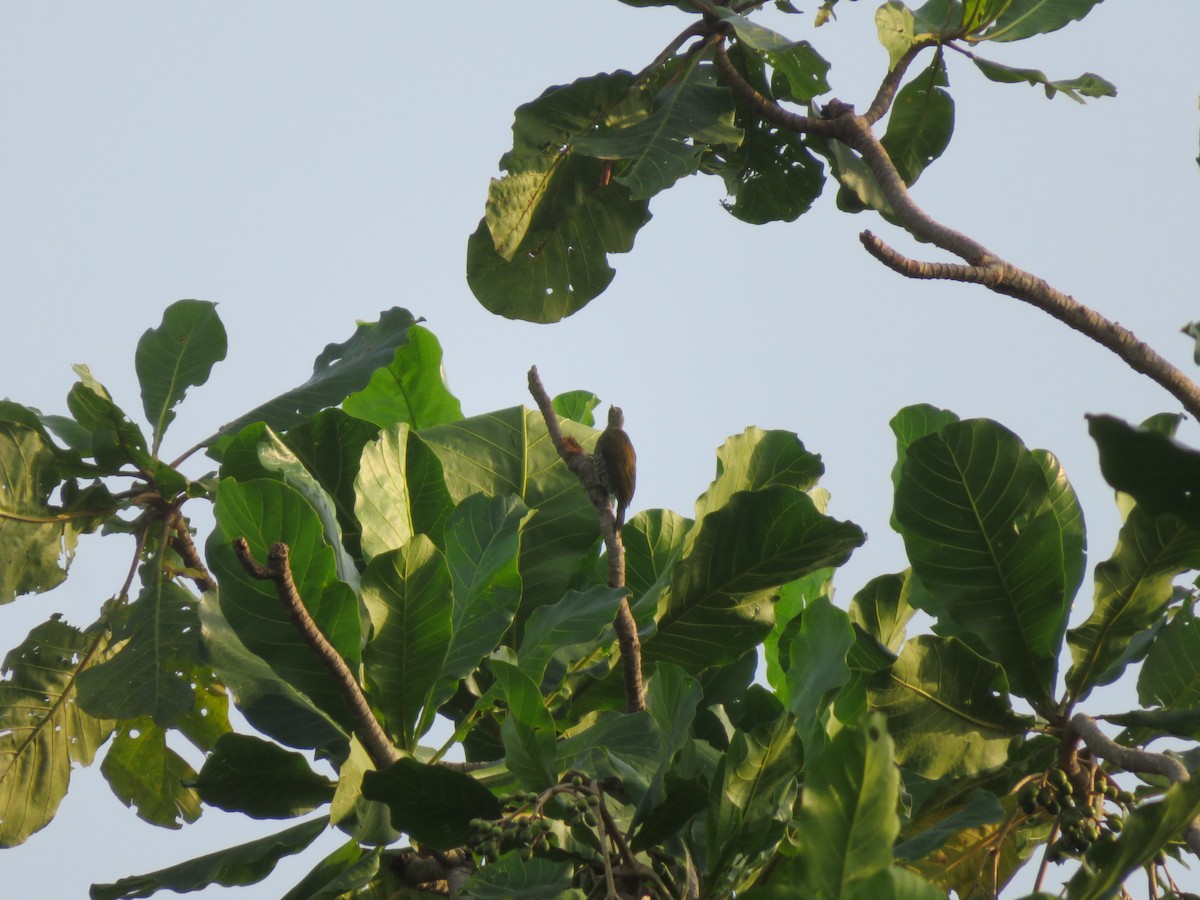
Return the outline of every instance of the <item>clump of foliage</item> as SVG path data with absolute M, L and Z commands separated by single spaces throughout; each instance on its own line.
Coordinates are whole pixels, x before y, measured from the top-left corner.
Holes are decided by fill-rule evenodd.
M 1073 860 L 1069 898 L 1109 898 L 1140 868 L 1161 896 L 1179 896 L 1170 872 L 1184 853 L 1200 854 L 1200 783 L 1188 777 L 1190 756 L 1147 752 L 1153 739 L 1198 739 L 1196 591 L 1175 582 L 1200 568 L 1200 455 L 1172 440 L 1181 415 L 1158 415 L 1135 427 L 1105 415 L 1090 418 L 1104 476 L 1118 491 L 1124 526 L 1087 593 L 1083 510 L 1059 461 L 995 422 L 916 405 L 895 414 L 894 520 L 911 565 L 860 586 L 844 610 L 832 602 L 834 573 L 866 538 L 857 525 L 829 516 L 821 460 L 793 433 L 749 428 L 717 449 L 716 475 L 690 513 L 641 509 L 619 530 L 592 461 L 598 398 L 585 390 L 550 396 L 531 370 L 532 404 L 467 417 L 443 379 L 438 340 L 407 311 L 393 308 L 320 354 L 305 383 L 239 417 L 175 460 L 160 453 L 181 401 L 226 355 L 226 334 L 212 303 L 184 299 L 141 337 L 135 357 L 145 422 L 137 425 L 84 366 L 62 416 L 0 402 L 0 602 L 62 583 L 80 535 L 98 531 L 134 542 L 128 577 L 85 628 L 55 614 L 6 655 L 0 691 L 0 844 L 15 846 L 52 820 L 76 764 L 100 763 L 113 792 L 148 822 L 180 828 L 209 805 L 263 819 L 307 818 L 268 838 L 91 890 L 97 899 L 253 883 L 332 827 L 347 837 L 287 897 L 417 896 L 926 898 L 995 896 L 1036 853 L 1041 868 Z M 1063 82 L 982 59 L 966 47 L 1056 30 L 1092 8 L 1086 0 L 884 4 L 876 18 L 893 63 L 865 114 L 834 99 L 818 108 L 828 68 L 810 45 L 786 40 L 748 17 L 754 6 L 644 0 L 700 13 L 642 74 L 610 73 L 553 89 L 517 111 L 514 144 L 468 248 L 468 281 L 489 309 L 547 322 L 595 298 L 612 278 L 607 255 L 629 250 L 652 196 L 693 171 L 721 175 L 735 216 L 753 223 L 800 216 L 821 190 L 828 161 L 844 209 L 875 209 L 964 263 L 910 261 L 867 232 L 864 247 L 903 275 L 975 282 L 1039 306 L 1120 353 L 1195 414 L 1200 388 L 1112 323 L 920 211 L 906 190 L 949 141 L 953 106 L 943 84 L 947 53 L 965 54 L 993 81 L 1031 81 L 1076 98 L 1112 93 L 1096 75 Z M 1139 708 L 1098 718 L 1123 730 L 1113 739 L 1079 705 L 1136 663 Z M 207 754 L 198 773 L 166 744 L 172 730 Z M 208 507 L 216 524 L 198 548 L 194 510 Z M 256 734 L 235 733 L 227 716 L 231 699 Z M 1068 611 L 1091 593 L 1089 616 L 1068 630 Z M 930 633 L 908 634 L 918 609 L 932 620 Z M 905 84 L 907 68 L 924 53 L 930 66 Z M 452 729 L 432 743 L 438 716 Z

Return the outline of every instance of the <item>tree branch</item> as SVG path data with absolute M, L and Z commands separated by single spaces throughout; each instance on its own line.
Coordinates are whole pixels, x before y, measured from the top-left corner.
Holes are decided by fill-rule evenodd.
M 1179 761 L 1165 755 L 1120 745 L 1110 739 L 1099 727 L 1095 720 L 1080 712 L 1071 718 L 1066 735 L 1069 740 L 1078 736 L 1095 755 L 1112 763 L 1129 772 L 1158 775 L 1166 778 L 1173 784 L 1188 780 L 1190 772 Z M 1200 822 L 1194 818 L 1184 830 L 1184 838 L 1194 854 L 1200 857 Z
M 929 216 L 912 198 L 889 155 L 871 128 L 891 103 L 903 71 L 922 47 L 915 44 L 886 76 L 866 116 L 855 115 L 853 106 L 834 99 L 825 106 L 819 119 L 790 112 L 754 89 L 735 68 L 721 45 L 717 45 L 716 64 L 738 98 L 767 121 L 801 134 L 814 134 L 840 141 L 859 154 L 874 176 L 895 217 L 911 235 L 964 259 L 967 265 L 920 262 L 904 257 L 867 230 L 859 238 L 870 254 L 906 278 L 941 279 L 981 284 L 993 292 L 1010 296 L 1034 306 L 1113 352 L 1135 371 L 1147 376 L 1168 391 L 1192 417 L 1200 419 L 1200 386 L 1127 329 L 1051 286 L 1044 280 L 1008 262 L 977 241 Z
M 390 741 L 375 717 L 355 677 L 338 652 L 322 633 L 303 604 L 295 585 L 290 568 L 288 546 L 283 543 L 272 543 L 269 549 L 267 566 L 255 562 L 245 537 L 239 537 L 232 542 L 235 553 L 246 572 L 256 579 L 273 581 L 277 594 L 294 626 L 333 677 L 354 722 L 354 731 L 378 769 L 382 769 L 399 759 L 400 755 Z
M 173 532 L 170 542 L 173 549 L 177 552 L 189 571 L 196 573 L 190 576 L 198 588 L 203 592 L 215 590 L 218 586 L 204 564 L 191 537 L 186 520 L 177 509 L 169 520 L 169 526 Z
M 562 434 L 551 400 L 542 383 L 534 366 L 528 372 L 528 387 L 542 415 L 552 442 L 564 462 L 580 481 L 596 510 L 608 557 L 609 586 L 616 588 L 625 588 L 625 554 L 607 490 L 600 483 L 596 476 L 591 456 L 573 439 Z M 634 712 L 645 708 L 641 661 L 640 637 L 627 598 L 622 598 L 614 625 L 617 635 L 624 677 L 627 711 Z

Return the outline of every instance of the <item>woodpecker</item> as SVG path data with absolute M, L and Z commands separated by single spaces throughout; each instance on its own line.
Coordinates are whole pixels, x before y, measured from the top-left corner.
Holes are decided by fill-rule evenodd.
M 598 440 L 592 457 L 595 474 L 601 486 L 617 501 L 616 527 L 619 531 L 623 524 L 628 506 L 634 494 L 636 477 L 636 454 L 627 433 L 623 429 L 623 412 L 619 407 L 611 406 L 608 415 L 608 423 Z

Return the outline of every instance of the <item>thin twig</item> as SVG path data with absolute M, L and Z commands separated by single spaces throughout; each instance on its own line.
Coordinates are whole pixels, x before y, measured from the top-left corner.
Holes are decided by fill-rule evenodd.
M 1169 756 L 1117 744 L 1104 734 L 1094 719 L 1079 712 L 1070 719 L 1067 735 L 1068 739 L 1077 735 L 1096 756 L 1106 760 L 1129 772 L 1158 775 L 1166 778 L 1173 784 L 1189 780 L 1190 774 L 1183 764 Z M 1184 838 L 1195 855 L 1200 856 L 1200 823 L 1194 818 L 1184 830 Z
M 290 568 L 288 546 L 283 543 L 274 543 L 269 547 L 267 566 L 262 566 L 255 561 L 245 538 L 239 537 L 233 541 L 233 549 L 244 569 L 253 577 L 260 580 L 271 580 L 275 585 L 277 594 L 294 626 L 333 677 L 355 723 L 354 730 L 377 768 L 382 769 L 399 759 L 400 755 L 392 744 L 374 716 L 359 684 L 339 653 L 322 633 L 303 604 L 295 585 Z
M 528 387 L 543 416 L 551 441 L 562 459 L 580 481 L 596 509 L 602 535 L 608 553 L 609 585 L 615 588 L 625 588 L 625 553 L 607 491 L 597 479 L 591 457 L 575 440 L 563 436 L 549 396 L 541 382 L 535 365 L 528 372 Z M 640 638 L 627 598 L 622 597 L 614 624 L 619 646 L 625 687 L 627 711 L 634 712 L 645 708 L 642 672 Z

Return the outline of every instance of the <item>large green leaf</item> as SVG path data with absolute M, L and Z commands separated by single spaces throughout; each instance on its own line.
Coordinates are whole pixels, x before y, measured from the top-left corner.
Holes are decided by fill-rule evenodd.
M 339 344 L 329 344 L 315 360 L 311 377 L 301 385 L 259 406 L 222 427 L 210 440 L 236 433 L 249 423 L 262 421 L 277 431 L 283 431 L 301 423 L 319 410 L 339 404 L 348 395 L 365 387 L 376 370 L 389 365 L 394 360 L 396 348 L 408 340 L 408 330 L 417 320 L 406 310 L 395 307 L 381 313 L 378 323 L 359 323 L 354 334 L 346 341 Z
M 1099 447 L 1101 471 L 1106 481 L 1116 489 L 1132 496 L 1147 513 L 1154 515 L 1169 513 L 1178 516 L 1191 527 L 1200 530 L 1200 452 L 1176 442 L 1160 430 L 1150 427 L 1136 428 L 1112 416 L 1094 415 L 1088 417 L 1089 432 Z
M 360 660 L 361 632 L 357 597 L 348 585 L 337 579 L 335 550 L 326 542 L 321 518 L 307 500 L 286 484 L 266 478 L 243 482 L 227 477 L 220 484 L 214 511 L 217 525 L 207 544 L 207 557 L 220 585 L 220 609 L 246 648 L 266 661 L 279 674 L 343 726 L 350 726 L 350 716 L 335 680 L 300 635 L 277 596 L 274 582 L 250 577 L 235 556 L 231 542 L 244 536 L 256 561 L 264 562 L 270 544 L 280 541 L 289 547 L 291 569 L 297 591 L 318 627 L 354 672 Z
M 393 825 L 419 842 L 437 850 L 447 850 L 466 843 L 470 834 L 469 822 L 473 818 L 496 819 L 500 813 L 500 804 L 490 791 L 471 776 L 436 765 L 428 765 L 405 757 L 381 772 L 365 772 L 363 780 L 363 796 L 385 803 L 391 810 Z
M 204 594 L 199 605 L 201 632 L 207 661 L 236 699 L 238 709 L 257 730 L 285 744 L 303 748 L 321 748 L 333 756 L 345 757 L 348 729 L 315 705 L 311 699 L 274 671 L 264 659 L 248 650 L 221 611 L 217 593 Z
M 344 545 L 354 559 L 362 560 L 361 527 L 355 513 L 356 492 L 355 487 L 364 446 L 379 433 L 376 427 L 365 421 L 351 417 L 341 410 L 335 408 L 322 411 L 282 436 L 289 449 L 312 475 L 333 502 Z
M 897 458 L 892 470 L 891 477 L 894 489 L 899 485 L 903 465 L 909 446 L 917 440 L 929 434 L 935 433 L 946 424 L 959 421 L 959 417 L 951 411 L 938 408 L 928 404 L 917 404 L 902 408 L 888 423 L 896 438 L 896 448 Z M 898 533 L 901 529 L 893 511 L 890 521 L 891 527 Z
M 1051 494 L 1047 470 L 1013 433 L 989 419 L 950 423 L 908 446 L 895 496 L 895 512 L 914 572 L 928 592 L 921 594 L 920 605 L 938 618 L 941 632 L 957 636 L 1005 668 L 1015 692 L 1047 708 L 1052 702 L 1057 659 L 1069 609 L 1068 583 L 1078 570 L 1079 560 L 1063 556 L 1072 543 L 1064 540 L 1062 513 Z
M 925 778 L 964 777 L 1004 764 L 1014 738 L 1023 732 L 1023 722 L 1011 711 L 1004 672 L 997 665 L 982 658 L 956 639 L 923 635 L 906 643 L 888 674 L 879 676 L 868 693 L 871 707 L 886 714 L 895 745 L 896 761 Z
M 67 510 L 49 505 L 49 498 L 61 481 L 52 446 L 38 430 L 9 422 L 0 422 L 0 604 L 9 602 L 21 594 L 48 591 L 64 581 L 80 533 L 94 528 L 98 518 L 95 512 Z
M 191 682 L 191 671 L 199 660 L 200 646 L 199 623 L 196 611 L 197 598 L 163 571 L 165 559 L 158 554 L 141 568 L 142 589 L 137 599 L 117 612 L 112 621 L 112 643 L 120 648 L 105 661 L 91 667 L 78 677 L 79 704 L 88 713 L 99 718 L 126 719 L 149 715 L 161 728 L 173 726 L 193 705 L 195 692 Z
M 311 769 L 303 755 L 282 749 L 278 745 L 250 735 L 228 733 L 219 740 L 214 752 L 208 756 L 193 785 L 205 803 L 229 811 L 241 812 L 253 818 L 293 818 L 309 812 L 330 801 L 334 792 L 334 785 Z
M 797 775 L 801 767 L 802 753 L 791 714 L 783 713 L 749 731 L 736 730 L 717 770 L 710 797 L 705 832 L 707 871 L 704 881 L 706 892 L 720 896 L 745 885 L 754 864 L 770 854 L 791 817 L 797 791 Z
M 824 715 L 836 691 L 851 677 L 846 658 L 855 638 L 848 614 L 832 605 L 828 597 L 820 597 L 805 608 L 799 620 L 799 627 L 788 645 L 789 660 L 785 675 L 787 706 L 796 718 L 796 727 L 802 738 L 806 757 L 813 757 L 824 746 L 825 736 Z
M 917 612 L 908 602 L 911 586 L 911 572 L 879 576 L 868 582 L 851 600 L 849 612 L 852 622 L 858 625 L 892 652 L 898 652 L 906 639 L 905 626 Z
M 610 116 L 626 115 L 627 100 L 634 78 L 626 71 L 580 79 L 570 85 L 549 88 L 540 98 L 516 110 L 513 149 L 500 160 L 507 174 L 490 185 L 485 217 L 467 243 L 467 281 L 476 298 L 490 311 L 508 317 L 540 322 L 554 322 L 577 311 L 606 288 L 615 273 L 608 263 L 607 254 L 629 252 L 638 230 L 650 219 L 647 201 L 633 199 L 627 186 L 609 181 L 609 163 L 575 153 L 571 143 Z
M 599 537 L 595 511 L 577 478 L 565 467 L 552 444 L 540 413 L 516 407 L 423 430 L 419 441 L 433 451 L 441 462 L 445 486 L 455 504 L 478 492 L 497 497 L 515 495 L 536 513 L 523 530 L 521 545 L 522 619 L 538 606 L 558 601 L 582 568 L 590 560 Z M 561 422 L 562 431 L 590 449 L 598 433 L 571 422 Z M 410 489 L 415 489 L 410 475 Z
M 148 897 L 160 890 L 171 890 L 182 893 L 199 890 L 214 884 L 226 886 L 242 886 L 257 883 L 269 875 L 281 858 L 301 852 L 311 844 L 327 827 L 327 819 L 323 817 L 296 825 L 282 832 L 210 854 L 148 874 L 128 877 L 111 884 L 93 884 L 90 893 L 91 900 L 123 900 Z
M 1113 557 L 1097 566 L 1095 574 L 1096 588 L 1093 611 L 1086 621 L 1067 634 L 1074 664 L 1067 674 L 1067 685 L 1075 699 L 1083 699 L 1094 687 L 1115 681 L 1132 660 L 1129 654 L 1131 644 L 1161 621 L 1172 599 L 1174 579 L 1182 572 L 1200 568 L 1200 531 L 1187 527 L 1175 516 L 1151 516 L 1137 505 L 1130 512 L 1120 532 Z
M 68 408 L 78 424 L 90 434 L 88 453 L 106 473 L 115 473 L 122 468 L 131 466 L 139 471 L 149 471 L 154 464 L 142 431 L 112 399 L 106 388 L 93 377 L 86 365 L 76 365 L 72 368 L 80 378 L 67 395 Z
M 383 848 L 378 846 L 368 849 L 361 846 L 357 840 L 351 839 L 328 855 L 299 882 L 283 896 L 280 900 L 333 900 L 367 886 L 379 872 Z
M 152 424 L 155 453 L 160 445 L 163 435 L 175 416 L 174 408 L 184 397 L 188 388 L 205 384 L 214 364 L 225 358 L 227 349 L 226 333 L 213 303 L 199 300 L 182 300 L 170 305 L 164 312 L 161 326 L 146 331 L 138 342 L 135 358 L 135 367 L 141 388 L 143 404 L 147 419 Z
M 889 54 L 889 69 L 895 68 L 896 64 L 907 52 L 912 47 L 914 39 L 914 17 L 912 11 L 903 3 L 896 0 L 888 0 L 876 10 L 875 21 L 879 39 Z
M 623 595 L 623 591 L 605 586 L 595 586 L 584 592 L 568 591 L 558 603 L 540 607 L 533 612 L 525 625 L 517 655 L 520 667 L 537 683 L 541 683 L 552 661 L 561 669 L 592 651 L 601 635 L 612 624 Z M 560 683 L 563 671 L 555 671 L 552 678 L 553 687 Z
M 167 745 L 167 733 L 147 718 L 125 721 L 102 761 L 101 770 L 116 796 L 126 805 L 134 808 L 139 818 L 158 826 L 177 829 L 198 819 L 201 813 L 201 799 L 189 783 L 196 773 L 184 759 Z
M 334 552 L 337 577 L 355 589 L 358 583 L 358 570 L 353 560 L 344 548 L 337 507 L 334 500 L 322 485 L 284 442 L 265 423 L 253 423 L 242 430 L 225 446 L 222 460 L 221 477 L 234 477 L 241 483 L 264 477 L 279 480 L 304 498 L 320 518 L 324 541 Z
M 643 200 L 669 188 L 681 178 L 695 172 L 707 147 L 713 145 L 738 145 L 743 133 L 734 126 L 734 105 L 731 90 L 719 84 L 710 51 L 689 57 L 657 93 L 649 112 L 634 108 L 624 119 L 610 118 L 605 126 L 582 135 L 573 142 L 577 152 L 605 159 L 629 161 L 614 179 L 629 188 L 632 200 Z
M 692 673 L 731 661 L 762 640 L 770 630 L 774 615 L 770 590 L 822 567 L 840 565 L 866 537 L 854 523 L 840 522 L 820 514 L 808 493 L 785 484 L 774 484 L 761 490 L 735 492 L 724 506 L 704 517 L 690 552 L 671 571 L 670 591 L 658 618 L 657 632 L 643 642 L 644 659 L 677 662 Z
M 792 886 L 806 890 L 807 896 L 837 898 L 846 897 L 853 883 L 891 866 L 893 845 L 900 825 L 896 808 L 899 795 L 899 772 L 893 760 L 893 746 L 882 715 L 872 714 L 857 728 L 847 728 L 834 737 L 821 754 L 806 766 L 806 776 L 797 825 L 798 865 L 792 870 L 800 877 Z
M 1117 92 L 1114 85 L 1098 75 L 1087 73 L 1073 79 L 1050 80 L 1041 70 L 1006 66 L 974 55 L 972 60 L 985 77 L 992 81 L 1002 83 L 1025 83 L 1043 86 L 1047 97 L 1052 99 L 1057 93 L 1062 93 L 1078 103 L 1084 103 L 1086 97 L 1115 97 Z
M 527 673 L 515 666 L 498 659 L 492 659 L 488 667 L 494 673 L 507 707 L 501 730 L 506 768 L 529 790 L 543 791 L 558 780 L 556 761 L 556 728 L 538 686 Z
M 741 43 L 759 53 L 769 62 L 776 75 L 771 86 L 778 99 L 804 103 L 830 90 L 826 77 L 831 65 L 819 55 L 807 41 L 793 41 L 747 17 L 723 7 L 715 7 L 716 14 L 731 25 Z
M 572 175 L 570 148 L 575 140 L 603 123 L 645 112 L 647 106 L 633 94 L 634 77 L 625 70 L 578 79 L 573 84 L 550 87 L 538 98 L 517 108 L 514 115 L 512 149 L 503 155 L 499 164 L 506 174 L 490 183 L 484 221 L 495 252 L 506 261 L 512 261 L 546 203 L 554 213 L 553 205 L 565 201 L 558 182 Z
M 981 789 L 974 789 L 962 806 L 946 814 L 940 815 L 937 821 L 901 841 L 895 848 L 895 856 L 901 860 L 918 860 L 939 849 L 951 837 L 962 830 L 982 825 L 1000 823 L 1005 817 L 1005 811 L 996 795 Z M 942 807 L 937 812 L 946 813 Z
M 777 221 L 790 222 L 807 212 L 822 192 L 825 182 L 824 167 L 795 133 L 766 122 L 756 114 L 740 109 L 734 123 L 744 131 L 744 139 L 736 150 L 725 154 L 724 163 L 713 167 L 724 179 L 726 190 L 734 200 L 723 203 L 724 208 L 739 220 L 756 225 Z
M 657 601 L 669 587 L 671 570 L 681 556 L 694 522 L 668 510 L 648 510 L 639 513 L 627 521 L 622 531 L 622 538 L 626 554 L 626 583 L 634 597 L 642 597 L 644 602 L 638 604 L 633 611 L 640 626 L 654 618 Z
M 391 363 L 376 370 L 365 388 L 346 397 L 341 406 L 350 415 L 386 428 L 398 422 L 406 422 L 416 429 L 462 418 L 461 405 L 446 384 L 440 343 L 432 332 L 418 324 L 408 329 L 408 341 L 398 347 Z
M 660 757 L 650 782 L 638 805 L 637 819 L 642 822 L 665 800 L 666 790 L 665 782 L 672 762 L 676 755 L 691 738 L 694 719 L 702 697 L 701 684 L 676 666 L 660 662 L 646 685 L 646 708 L 656 723 L 661 739 L 659 743 Z
M 1058 30 L 1074 21 L 1083 19 L 1101 0 L 1013 0 L 998 18 L 994 26 L 980 35 L 981 39 L 997 41 L 1014 41 Z
M 82 766 L 90 765 L 98 748 L 113 731 L 113 723 L 93 718 L 78 708 L 74 681 L 79 670 L 104 657 L 106 641 L 73 628 L 56 617 L 35 627 L 25 640 L 7 654 L 2 668 L 9 676 L 0 682 L 0 847 L 16 846 L 49 823 L 66 793 L 74 762 Z
M 701 170 L 721 176 L 731 201 L 723 201 L 724 208 L 737 218 L 752 224 L 761 224 L 772 221 L 793 221 L 810 208 L 823 189 L 825 181 L 823 165 L 809 151 L 800 135 L 764 120 L 759 113 L 743 104 L 736 106 L 734 125 L 745 133 L 742 142 L 735 148 L 724 146 L 712 148 L 702 161 Z M 746 80 L 762 94 L 786 97 L 790 92 L 787 79 L 776 69 L 774 90 L 768 84 L 763 60 L 766 56 L 738 43 L 730 52 L 730 59 Z M 796 76 L 803 88 L 817 87 L 813 80 L 822 81 L 828 65 L 806 45 L 795 45 L 788 55 L 800 55 L 807 50 L 819 65 L 797 66 Z
M 410 425 L 401 422 L 386 429 L 364 446 L 354 481 L 354 515 L 360 526 L 361 546 L 364 559 L 369 561 L 380 555 L 403 547 L 414 535 L 407 474 Z
M 521 599 L 521 583 L 517 562 L 529 511 L 515 496 L 492 497 L 476 494 L 461 502 L 446 525 L 446 560 L 453 588 L 453 607 L 450 639 L 446 642 L 439 682 L 428 705 L 427 716 L 452 694 L 458 681 L 476 669 L 481 659 L 498 645 L 512 622 Z
M 1189 611 L 1181 611 L 1159 633 L 1148 653 L 1138 679 L 1138 696 L 1142 705 L 1148 707 L 1156 706 L 1166 710 L 1200 712 L 1200 621 Z
M 786 485 L 806 491 L 814 487 L 825 470 L 820 455 L 807 450 L 796 434 L 781 430 L 765 430 L 751 425 L 742 433 L 728 438 L 717 451 L 717 477 L 697 500 L 695 507 L 697 521 L 726 505 L 733 494 L 739 491 L 758 490 L 774 485 Z
M 922 171 L 942 154 L 948 145 L 954 126 L 954 101 L 944 88 L 948 83 L 943 57 L 937 53 L 928 67 L 903 86 L 896 95 L 888 120 L 886 132 L 881 141 L 902 179 L 908 185 L 915 183 Z
M 522 860 L 516 851 L 511 851 L 476 871 L 467 884 L 466 895 L 475 900 L 507 900 L 517 897 L 527 900 L 584 900 L 584 892 L 571 888 L 574 868 L 568 860 L 556 861 L 540 857 Z
M 402 750 L 415 748 L 415 729 L 425 697 L 441 676 L 446 647 L 452 635 L 454 602 L 450 575 L 444 556 L 425 535 L 417 535 L 401 549 L 375 557 L 362 576 L 363 599 L 372 620 L 373 637 L 364 650 L 365 670 L 375 707 L 383 714 L 389 731 Z

